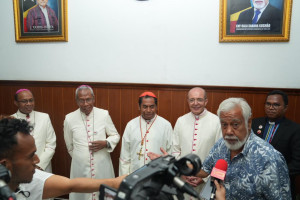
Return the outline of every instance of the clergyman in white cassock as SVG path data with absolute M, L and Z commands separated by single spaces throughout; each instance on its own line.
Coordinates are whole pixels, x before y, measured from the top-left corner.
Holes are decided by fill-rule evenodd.
M 188 154 L 192 153 L 198 155 L 203 162 L 208 155 L 210 150 L 215 143 L 222 137 L 220 122 L 218 116 L 208 111 L 205 107 L 207 103 L 207 99 L 205 90 L 201 88 L 196 87 L 191 89 L 188 94 L 188 102 L 191 112 L 188 113 L 178 118 L 174 128 L 173 147 L 173 155 L 177 158 L 183 157 Z M 201 183 L 195 188 L 199 193 L 207 180 L 208 179 L 203 179 L 204 183 Z M 185 194 L 185 199 L 195 199 L 186 194 Z M 190 180 L 195 179 L 199 179 L 195 177 L 190 177 Z
M 94 97 L 93 93 L 91 93 L 89 86 L 84 85 L 79 87 L 77 100 L 80 107 L 79 109 L 67 115 L 64 122 L 64 136 L 66 145 L 69 153 L 72 158 L 71 167 L 70 178 L 85 177 L 98 179 L 113 178 L 115 177 L 114 170 L 110 154 L 119 142 L 120 137 L 107 110 L 104 110 L 99 108 L 93 107 Z M 93 193 L 70 193 L 70 200 L 98 200 L 99 192 L 95 192 Z M 90 148 L 93 142 L 97 142 L 98 141 L 104 141 L 108 144 L 99 150 L 93 152 Z M 86 110 L 88 110 L 88 115 L 86 114 Z M 79 103 L 83 100 L 83 103 Z
M 135 118 L 128 123 L 125 129 L 122 140 L 122 144 L 119 167 L 119 175 L 129 174 L 133 172 L 151 161 L 148 157 L 146 153 L 153 152 L 159 154 L 160 152 L 160 147 L 162 147 L 169 153 L 171 153 L 172 141 L 172 128 L 171 123 L 159 116 L 157 114 L 156 117 L 147 122 L 145 119 L 140 116 Z M 143 137 L 143 145 L 140 145 Z M 140 128 L 140 122 L 141 123 L 142 131 Z M 145 137 L 145 135 L 148 129 L 148 133 Z
M 49 115 L 45 113 L 34 111 L 32 111 L 29 115 L 29 117 L 26 117 L 26 115 L 22 113 L 18 110 L 13 116 L 20 119 L 24 119 L 28 121 L 31 126 L 33 126 L 33 130 L 29 133 L 33 136 L 37 150 L 36 153 L 39 157 L 40 161 L 37 165 L 45 171 L 50 172 L 52 172 L 52 169 L 51 160 L 55 152 L 56 144 L 56 137 Z
M 188 154 L 192 153 L 197 154 L 200 158 L 203 163 L 213 145 L 222 137 L 222 135 L 219 118 L 214 114 L 210 112 L 205 109 L 201 115 L 197 116 L 190 112 L 178 118 L 174 128 L 173 149 L 173 155 L 178 158 L 183 157 Z
M 79 109 L 67 115 L 64 124 L 64 132 L 65 140 L 67 147 L 68 151 L 72 158 L 70 178 L 82 177 L 97 178 L 95 179 L 113 178 L 115 177 L 114 170 L 110 154 L 115 148 L 119 141 L 120 137 L 112 121 L 108 111 L 94 107 L 92 113 L 87 116 L 83 113 Z M 96 152 L 91 153 L 89 149 L 89 142 L 98 140 L 106 140 L 110 143 L 110 148 L 104 148 Z M 76 193 L 77 197 L 73 199 L 80 199 L 82 195 L 82 199 L 91 199 L 86 197 L 90 195 Z M 73 192 L 69 195 L 72 196 Z M 95 194 L 95 196 L 99 194 Z
M 123 134 L 121 152 L 119 162 L 119 175 L 129 174 L 133 172 L 151 161 L 147 154 L 148 152 L 160 153 L 160 147 L 164 148 L 167 152 L 171 153 L 172 145 L 172 137 L 173 133 L 172 128 L 170 122 L 156 114 L 157 106 L 157 99 L 155 95 L 151 92 L 145 92 L 139 96 L 139 106 L 141 113 L 141 115 L 131 120 L 127 125 Z
M 43 170 L 48 172 L 52 172 L 51 160 L 55 152 L 56 144 L 56 137 L 49 115 L 45 113 L 34 111 L 34 99 L 33 95 L 30 90 L 26 89 L 19 89 L 15 95 L 15 104 L 19 107 L 18 111 L 14 114 L 12 116 L 19 119 L 23 119 L 29 122 L 29 123 L 34 129 L 29 133 L 33 136 L 37 150 L 36 153 L 41 161 L 37 165 Z

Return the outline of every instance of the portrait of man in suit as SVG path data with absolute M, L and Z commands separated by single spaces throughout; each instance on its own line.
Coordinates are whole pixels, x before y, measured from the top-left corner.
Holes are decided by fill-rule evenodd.
M 282 10 L 272 5 L 270 1 L 273 0 L 251 0 L 251 7 L 248 8 L 239 13 L 235 28 L 235 34 L 244 34 L 248 35 L 259 34 L 281 34 L 282 30 L 283 14 Z

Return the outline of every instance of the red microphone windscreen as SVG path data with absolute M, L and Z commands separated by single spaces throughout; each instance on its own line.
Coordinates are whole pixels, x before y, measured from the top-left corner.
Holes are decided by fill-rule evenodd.
M 228 166 L 227 162 L 225 160 L 221 159 L 219 159 L 216 163 L 214 168 L 213 169 L 211 173 L 211 177 L 218 178 L 216 179 L 224 180 Z
M 224 171 L 227 171 L 228 166 L 227 161 L 224 160 L 224 159 L 220 159 L 216 162 L 215 167 L 216 168 L 217 168 Z

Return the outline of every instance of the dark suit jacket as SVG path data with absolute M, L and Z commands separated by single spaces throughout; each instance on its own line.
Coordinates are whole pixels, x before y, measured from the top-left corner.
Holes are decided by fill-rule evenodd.
M 285 118 L 280 124 L 271 142 L 271 145 L 283 155 L 288 165 L 289 171 L 289 173 L 294 175 L 296 174 L 300 174 L 300 125 L 292 121 Z M 267 119 L 264 117 L 260 118 L 256 118 L 252 120 L 252 129 L 255 134 L 262 138 L 266 123 L 267 123 Z M 259 135 L 259 130 L 261 130 L 261 132 Z
M 282 19 L 283 15 L 282 11 L 269 4 L 265 9 L 261 15 L 261 16 L 258 21 L 257 24 L 270 24 L 272 28 L 268 31 L 269 30 L 260 30 L 262 31 L 254 30 L 246 30 L 244 31 L 240 30 L 236 30 L 237 35 L 238 34 L 254 34 L 258 33 L 263 34 L 269 34 L 273 33 L 275 34 L 279 34 L 283 31 L 281 31 L 282 27 Z M 254 15 L 254 9 L 252 6 L 252 8 L 242 12 L 239 16 L 237 23 L 237 25 L 242 24 L 252 24 L 252 19 Z
M 283 155 L 287 163 L 289 171 L 291 183 L 291 187 L 293 199 L 295 199 L 295 177 L 300 174 L 300 125 L 288 119 L 284 118 L 281 122 L 270 144 Z M 252 129 L 254 133 L 258 136 L 262 138 L 265 128 L 267 121 L 267 117 L 263 117 L 259 118 L 252 119 Z

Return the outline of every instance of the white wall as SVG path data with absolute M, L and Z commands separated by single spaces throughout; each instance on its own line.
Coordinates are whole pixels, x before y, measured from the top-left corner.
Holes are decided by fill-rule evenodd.
M 300 88 L 299 68 L 300 58 L 300 0 L 293 1 L 293 5 L 290 42 L 280 43 L 219 43 L 218 39 L 219 31 L 219 0 L 151 0 L 147 1 L 125 0 L 68 0 L 69 42 L 41 43 L 16 43 L 14 33 L 13 0 L 0 0 L 0 23 L 1 27 L 0 52 L 1 80 L 32 80 L 114 82 L 175 84 L 242 86 L 292 88 Z

